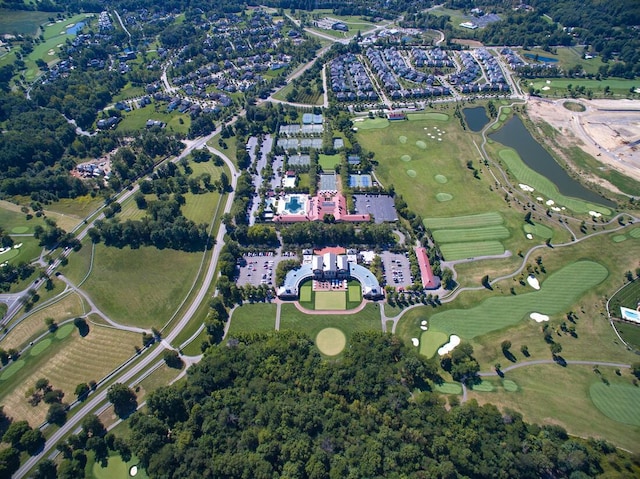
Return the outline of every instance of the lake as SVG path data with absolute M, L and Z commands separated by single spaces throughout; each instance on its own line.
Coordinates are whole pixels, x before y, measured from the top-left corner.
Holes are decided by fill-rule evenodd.
M 519 117 L 514 115 L 500 130 L 490 135 L 491 139 L 516 150 L 526 165 L 533 170 L 543 175 L 553 182 L 562 194 L 594 203 L 611 207 L 617 206 L 613 202 L 588 189 L 571 177 L 533 137 L 524 125 Z
M 75 24 L 71 27 L 67 28 L 66 33 L 68 35 L 78 34 L 80 30 L 84 27 L 85 23 L 81 21 Z
M 480 107 L 469 108 L 465 108 L 463 111 L 464 116 L 467 124 L 470 129 L 475 132 L 479 132 L 488 124 L 489 120 L 485 108 L 480 106 Z
M 525 57 L 531 60 L 538 61 L 546 63 L 557 63 L 558 61 L 557 59 L 529 53 L 525 53 L 524 56 Z

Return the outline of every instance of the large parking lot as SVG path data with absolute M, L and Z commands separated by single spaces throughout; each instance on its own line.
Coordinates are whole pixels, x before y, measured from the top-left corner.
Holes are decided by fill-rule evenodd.
M 296 258 L 296 255 L 291 256 L 292 253 L 283 253 L 280 255 L 273 252 L 256 252 L 243 255 L 243 264 L 239 265 L 239 271 L 237 281 L 238 286 L 244 286 L 250 284 L 257 286 L 261 284 L 266 284 L 270 286 L 275 286 L 275 271 L 278 263 L 284 259 Z
M 397 288 L 402 287 L 407 287 L 413 285 L 413 280 L 411 273 L 409 258 L 402 254 L 384 251 L 381 256 L 385 272 L 386 284 Z

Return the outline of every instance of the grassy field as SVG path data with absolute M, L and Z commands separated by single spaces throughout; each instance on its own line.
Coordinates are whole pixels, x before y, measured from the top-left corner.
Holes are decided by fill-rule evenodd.
M 495 226 L 504 224 L 504 217 L 498 212 L 490 212 L 481 214 L 442 218 L 426 218 L 424 221 L 425 226 L 431 229 L 473 228 L 491 226 Z
M 535 195 L 542 195 L 549 199 L 553 200 L 557 206 L 564 206 L 576 213 L 582 214 L 587 213 L 592 210 L 609 216 L 612 212 L 607 208 L 603 206 L 597 205 L 561 194 L 555 185 L 549 179 L 527 167 L 515 150 L 509 148 L 498 150 L 498 155 L 509 170 L 519 182 L 529 185 L 535 189 Z
M 256 332 L 273 331 L 275 327 L 276 305 L 271 303 L 267 304 L 261 303 L 245 304 L 235 309 L 231 318 L 231 322 L 228 335 L 232 336 L 235 334 L 251 332 Z
M 368 119 L 355 120 L 353 121 L 354 127 L 358 128 L 358 130 L 372 130 L 383 129 L 389 126 L 390 122 L 385 118 L 370 118 L 372 119 L 366 118 Z
M 168 249 L 160 250 L 153 247 L 143 247 L 133 250 L 128 247 L 120 249 L 97 244 L 92 272 L 83 287 L 100 309 L 117 322 L 144 327 L 161 327 L 169 320 L 177 305 L 184 299 L 192 285 L 202 259 L 202 252 L 190 253 Z M 90 259 L 90 245 L 85 255 L 75 262 L 75 257 L 69 263 L 74 265 L 69 277 L 74 281 L 79 281 L 87 273 L 87 264 Z
M 49 22 L 47 18 L 56 16 L 54 13 L 47 12 L 33 11 L 14 10 L 0 9 L 0 34 L 25 34 L 34 36 L 41 25 Z
M 424 218 L 462 216 L 484 213 L 494 213 L 504 208 L 504 201 L 497 192 L 490 191 L 491 181 L 485 177 L 485 170 L 479 163 L 480 156 L 473 142 L 478 137 L 464 130 L 446 107 L 442 107 L 444 111 L 428 111 L 420 114 L 424 119 L 389 123 L 381 118 L 353 124 L 358 127 L 358 139 L 366 150 L 376 152 L 375 160 L 379 163 L 375 173 L 384 186 L 394 185 L 395 191 L 407 199 L 410 209 Z M 472 172 L 466 165 L 469 160 L 479 167 L 479 179 L 475 179 Z M 438 194 L 451 195 L 449 201 L 438 201 Z M 375 122 L 375 129 L 368 129 L 367 122 Z M 444 184 L 441 177 L 445 177 L 448 181 Z
M 469 391 L 469 399 L 476 399 L 480 404 L 491 403 L 496 405 L 502 410 L 509 409 L 521 412 L 525 420 L 543 424 L 556 424 L 562 426 L 571 434 L 583 437 L 596 437 L 603 438 L 634 453 L 640 452 L 640 428 L 615 421 L 603 414 L 591 401 L 590 390 L 594 382 L 599 381 L 599 377 L 593 372 L 590 366 L 569 366 L 564 368 L 554 364 L 523 367 L 506 373 L 506 377 L 518 385 L 518 390 L 513 392 L 501 387 L 499 378 L 488 380 L 496 386 L 494 392 Z M 600 367 L 602 374 L 616 389 L 618 385 L 631 388 L 630 374 L 624 370 L 619 378 L 611 368 Z
M 44 403 L 32 408 L 25 399 L 25 392 L 35 384 L 36 380 L 43 377 L 49 379 L 53 387 L 61 389 L 65 392 L 65 401 L 71 401 L 75 398 L 73 393 L 78 383 L 100 379 L 117 366 L 134 354 L 134 345 L 141 346 L 141 339 L 138 334 L 90 325 L 90 333 L 84 337 L 80 337 L 74 326 L 71 334 L 63 338 L 52 335 L 46 339 L 51 339 L 51 344 L 37 355 L 26 355 L 19 361 L 24 361 L 22 368 L 7 379 L 0 380 L 0 402 L 5 405 L 5 411 L 15 419 L 28 419 L 32 427 L 43 422 L 48 407 Z M 61 333 L 68 332 L 61 329 Z
M 577 86 L 583 86 L 587 90 L 592 90 L 594 98 L 625 98 L 629 96 L 631 87 L 638 87 L 638 81 L 615 78 L 611 78 L 599 80 L 560 78 L 553 78 L 549 79 L 543 79 L 531 82 L 527 80 L 527 87 L 532 85 L 536 90 L 540 90 L 541 96 L 554 97 L 570 97 L 568 87 L 570 84 L 574 90 Z M 609 86 L 610 91 L 610 95 L 605 95 L 605 87 Z M 544 91 L 543 88 L 549 88 Z
M 314 305 L 316 310 L 346 310 L 346 292 L 342 291 L 315 291 L 315 303 Z
M 182 133 L 186 134 L 190 126 L 190 116 L 186 113 L 182 114 L 176 110 L 172 112 L 167 112 L 165 105 L 158 105 L 157 112 L 151 105 L 144 108 L 140 108 L 132 109 L 132 112 L 123 112 L 123 119 L 118 125 L 117 129 L 121 131 L 135 131 L 144 130 L 148 119 L 157 120 L 166 123 L 166 130 L 170 132 Z
M 501 226 L 487 226 L 475 228 L 453 229 L 447 229 L 437 230 L 433 232 L 434 240 L 439 243 L 472 242 L 498 240 L 502 240 L 510 237 L 510 232 L 506 227 L 499 225 Z
M 577 65 L 581 65 L 586 73 L 597 74 L 599 67 L 603 65 L 601 58 L 599 57 L 588 59 L 583 59 L 583 52 L 578 47 L 554 47 L 555 53 L 545 51 L 541 49 L 517 50 L 521 55 L 526 53 L 527 54 L 536 55 L 557 60 L 554 64 L 559 66 L 566 70 L 574 67 Z M 526 62 L 532 60 L 525 58 Z
M 478 242 L 450 243 L 439 246 L 445 259 L 450 261 L 481 256 L 499 255 L 504 253 L 505 249 L 503 245 L 500 241 L 482 241 Z

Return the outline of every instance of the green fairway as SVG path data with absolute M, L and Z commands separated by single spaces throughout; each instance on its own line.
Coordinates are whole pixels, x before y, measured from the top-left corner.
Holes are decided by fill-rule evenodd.
M 65 324 L 56 331 L 55 335 L 57 339 L 63 339 L 72 333 L 74 329 L 74 325 L 72 324 Z
M 439 348 L 449 341 L 449 337 L 447 334 L 437 331 L 423 331 L 420 337 L 420 346 L 419 350 L 420 354 L 426 357 L 426 358 L 430 358 L 434 356 Z
M 315 310 L 346 310 L 346 292 L 342 291 L 315 291 Z
M 478 242 L 448 243 L 440 245 L 441 251 L 445 259 L 448 261 L 485 256 L 499 255 L 504 253 L 505 249 L 503 245 L 498 241 L 482 241 Z
M 515 392 L 519 390 L 517 383 L 511 380 L 507 379 L 503 379 L 502 381 L 502 385 L 505 391 L 511 392 Z
M 569 92 L 567 88 L 570 84 L 574 90 L 577 87 L 583 87 L 587 90 L 591 90 L 594 98 L 601 98 L 607 96 L 607 98 L 625 97 L 629 94 L 630 88 L 639 86 L 634 80 L 630 80 L 615 78 L 609 78 L 601 80 L 580 79 L 568 78 L 550 78 L 527 83 L 533 83 L 533 87 L 545 96 L 563 96 Z M 605 87 L 609 87 L 611 95 L 605 95 Z
M 0 381 L 4 381 L 10 378 L 21 369 L 26 365 L 25 360 L 21 359 L 13 362 L 8 366 L 4 369 L 0 375 Z
M 640 388 L 631 385 L 617 384 L 606 384 L 600 381 L 593 383 L 589 389 L 589 394 L 594 404 L 603 414 L 612 419 L 619 422 L 635 426 L 640 426 L 640 393 Z
M 504 226 L 488 226 L 487 227 L 460 229 L 445 229 L 434 231 L 433 234 L 434 240 L 439 243 L 465 242 L 478 241 L 500 240 L 510 238 L 510 231 Z
M 316 345 L 320 352 L 328 356 L 334 356 L 342 352 L 346 344 L 346 336 L 340 329 L 334 328 L 324 328 L 316 335 Z
M 40 341 L 35 345 L 31 348 L 30 353 L 31 356 L 36 356 L 43 352 L 45 350 L 51 345 L 52 341 L 49 337 Z
M 605 207 L 574 198 L 568 197 L 560 193 L 555 185 L 547 178 L 527 167 L 516 151 L 512 149 L 501 149 L 498 153 L 500 158 L 519 182 L 527 184 L 534 188 L 537 194 L 543 195 L 550 199 L 554 200 L 558 206 L 565 206 L 576 213 L 586 213 L 592 210 L 607 215 L 611 215 L 611 211 Z
M 26 34 L 31 36 L 35 35 L 40 25 L 48 23 L 48 18 L 54 15 L 48 12 L 2 9 L 0 16 L 0 34 Z
M 541 238 L 545 239 L 552 238 L 553 234 L 553 230 L 547 226 L 537 223 L 532 224 L 526 223 L 523 227 L 525 233 L 528 233 Z
M 633 238 L 637 239 L 640 238 L 640 228 L 638 227 L 636 227 L 629 231 L 629 235 Z
M 444 383 L 435 385 L 435 390 L 441 393 L 446 394 L 450 394 L 457 395 L 462 394 L 462 386 L 458 383 L 454 383 L 446 382 Z
M 11 229 L 11 233 L 14 234 L 23 234 L 28 232 L 29 230 L 29 228 L 25 226 L 18 226 L 20 227 L 15 227 Z
M 496 212 L 489 212 L 481 214 L 460 216 L 444 218 L 426 218 L 424 221 L 425 226 L 433 230 L 437 229 L 466 228 L 483 227 L 501 225 L 504 223 L 504 219 L 500 213 Z
M 354 122 L 354 127 L 364 130 L 373 129 L 380 129 L 385 128 L 389 126 L 389 120 L 382 118 L 375 118 L 371 119 L 366 119 L 362 121 Z
M 488 381 L 484 380 L 483 379 L 480 383 L 471 385 L 471 389 L 475 391 L 487 392 L 491 392 L 495 389 L 492 383 Z
M 513 325 L 528 317 L 531 312 L 536 312 L 552 316 L 560 313 L 571 306 L 583 294 L 603 281 L 608 275 L 607 269 L 600 264 L 590 261 L 579 261 L 568 265 L 548 277 L 541 285 L 541 290 L 514 296 L 496 296 L 488 298 L 477 306 L 466 310 L 452 309 L 433 315 L 430 320 L 430 328 L 450 334 L 457 334 L 463 338 L 468 339 Z

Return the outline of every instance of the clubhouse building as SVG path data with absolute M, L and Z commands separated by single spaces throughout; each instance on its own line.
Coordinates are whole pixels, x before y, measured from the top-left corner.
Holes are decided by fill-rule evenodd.
M 329 281 L 354 279 L 361 283 L 363 297 L 367 299 L 379 299 L 383 297 L 383 290 L 374 274 L 366 268 L 350 260 L 347 255 L 339 255 L 332 252 L 328 252 L 321 255 L 312 255 L 310 261 L 306 261 L 299 268 L 289 271 L 286 276 L 283 286 L 278 289 L 277 294 L 279 298 L 286 300 L 294 300 L 299 298 L 299 288 L 304 281 L 310 279 L 317 281 Z

